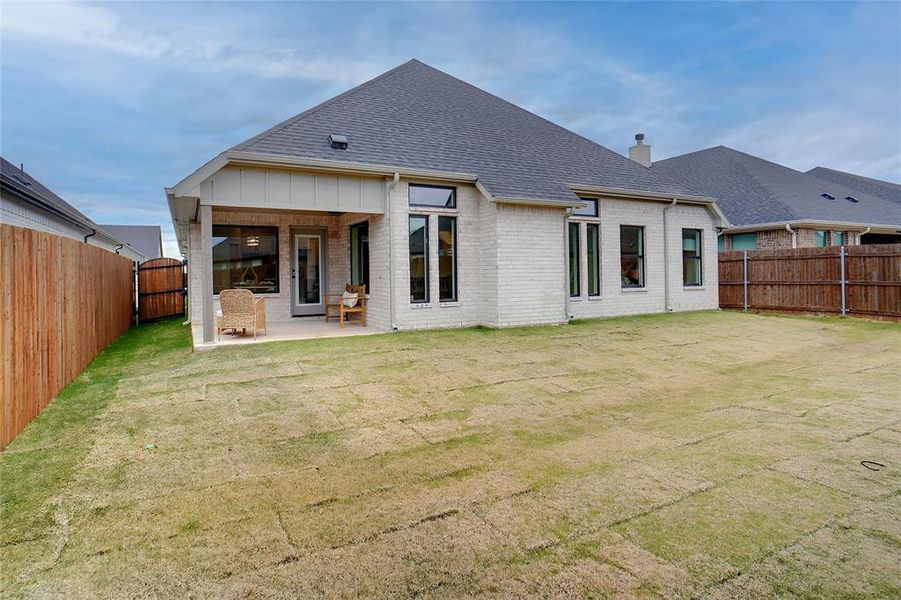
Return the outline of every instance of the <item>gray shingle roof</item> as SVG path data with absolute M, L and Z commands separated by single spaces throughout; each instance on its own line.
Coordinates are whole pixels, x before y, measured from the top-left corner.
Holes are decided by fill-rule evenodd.
M 147 225 L 124 225 L 102 224 L 98 226 L 113 236 L 126 243 L 148 257 L 149 258 L 158 258 L 162 256 L 161 239 L 161 230 L 160 226 Z
M 574 197 L 567 184 L 622 188 L 664 195 L 698 195 L 687 186 L 673 181 L 618 154 L 508 102 L 414 59 L 400 66 L 300 114 L 232 148 L 236 150 L 278 155 L 474 174 L 490 193 L 502 197 L 572 201 Z M 326 140 L 329 134 L 347 135 L 350 146 L 345 150 L 332 149 Z
M 801 220 L 896 225 L 901 223 L 901 210 L 896 203 L 830 181 L 826 181 L 769 161 L 723 146 L 718 146 L 653 163 L 652 169 L 716 198 L 721 209 L 734 226 Z M 831 194 L 836 199 L 830 200 L 822 197 L 823 193 Z M 856 203 L 846 200 L 847 195 L 859 199 Z
M 866 177 L 823 167 L 815 167 L 805 173 L 812 176 L 875 196 L 901 203 L 901 184 Z
M 19 192 L 31 196 L 51 209 L 59 212 L 85 227 L 96 230 L 99 226 L 89 218 L 49 189 L 32 176 L 0 156 L 0 174 L 5 184 L 10 186 Z

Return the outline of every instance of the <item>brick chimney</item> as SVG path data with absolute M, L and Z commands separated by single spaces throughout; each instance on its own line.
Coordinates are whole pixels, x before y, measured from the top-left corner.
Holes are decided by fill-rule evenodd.
M 635 145 L 630 147 L 628 153 L 630 159 L 646 167 L 650 167 L 652 163 L 651 160 L 651 146 L 644 144 L 644 133 L 637 133 L 635 136 Z

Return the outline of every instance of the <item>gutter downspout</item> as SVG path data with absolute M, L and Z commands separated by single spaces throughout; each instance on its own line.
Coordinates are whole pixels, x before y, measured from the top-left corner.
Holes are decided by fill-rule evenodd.
M 124 246 L 124 244 L 119 244 L 116 249 L 115 252 L 115 254 L 119 255 L 120 251 Z
M 96 229 L 91 229 L 91 233 L 84 236 L 84 243 L 88 243 L 88 238 L 92 237 L 92 236 L 96 235 Z
M 797 232 L 791 228 L 790 223 L 786 223 L 785 228 L 791 235 L 792 243 L 792 248 L 795 249 L 797 248 Z
M 669 285 L 670 276 L 668 242 L 667 212 L 677 204 L 677 198 L 673 198 L 670 204 L 664 207 L 663 212 L 663 229 L 664 251 L 664 277 L 665 299 L 665 312 L 671 312 L 670 303 L 670 283 Z
M 392 179 L 386 187 L 386 225 L 388 232 L 388 263 L 389 275 L 388 279 L 389 295 L 389 326 L 392 331 L 397 331 L 397 327 L 395 317 L 396 310 L 395 305 L 395 294 L 393 257 L 394 253 L 392 234 L 391 219 L 392 208 L 391 205 L 391 192 L 395 189 L 399 182 L 400 176 L 399 172 L 395 172 Z
M 574 211 L 574 208 L 566 208 L 564 211 L 563 229 L 564 261 L 564 296 L 565 300 L 564 309 L 565 313 L 564 318 L 564 322 L 568 323 L 570 320 L 570 300 L 569 277 L 570 273 L 569 254 L 569 220 Z

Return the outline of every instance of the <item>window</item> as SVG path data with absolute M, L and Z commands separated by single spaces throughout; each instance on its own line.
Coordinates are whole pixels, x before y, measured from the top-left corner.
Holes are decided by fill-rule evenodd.
M 588 223 L 587 228 L 586 243 L 587 249 L 588 285 L 588 293 L 589 297 L 596 297 L 600 296 L 600 250 L 599 225 L 595 223 Z
M 828 245 L 827 235 L 827 231 L 815 231 L 815 246 L 820 247 L 824 247 Z
M 350 226 L 350 259 L 351 283 L 355 285 L 365 284 L 367 293 L 370 292 L 369 269 L 369 255 L 368 222 L 363 222 Z
M 212 225 L 212 260 L 214 293 L 217 294 L 224 289 L 234 288 L 247 289 L 255 293 L 274 293 L 279 291 L 278 270 L 278 227 Z
M 717 242 L 718 252 L 724 252 L 725 250 L 725 236 L 723 235 L 718 235 L 717 238 Z
M 832 246 L 840 246 L 844 245 L 844 232 L 832 232 Z
M 695 229 L 682 229 L 683 278 L 683 286 L 698 286 L 702 285 L 702 234 L 701 230 Z
M 411 184 L 409 187 L 409 204 L 415 206 L 423 206 L 443 208 L 456 208 L 456 190 L 452 187 L 425 185 L 417 185 Z
M 439 301 L 446 302 L 453 302 L 457 300 L 457 285 L 456 240 L 457 234 L 455 217 L 438 216 L 438 258 L 439 280 Z
M 623 225 L 620 228 L 622 288 L 639 288 L 645 286 L 644 271 L 644 241 L 643 237 L 644 227 Z
M 409 218 L 409 250 L 410 272 L 410 297 L 412 303 L 427 303 L 429 299 L 429 287 L 428 274 L 429 270 L 428 251 L 428 216 L 412 215 Z
M 589 198 L 579 198 L 584 202 L 586 202 L 586 206 L 575 209 L 573 214 L 577 216 L 583 216 L 598 217 L 598 200 Z
M 580 231 L 580 224 L 576 222 L 569 222 L 569 250 L 568 254 L 569 270 L 569 292 L 571 297 L 576 297 L 580 296 L 580 249 L 579 243 Z
M 732 234 L 732 251 L 751 250 L 756 250 L 757 238 L 756 233 L 750 233 Z

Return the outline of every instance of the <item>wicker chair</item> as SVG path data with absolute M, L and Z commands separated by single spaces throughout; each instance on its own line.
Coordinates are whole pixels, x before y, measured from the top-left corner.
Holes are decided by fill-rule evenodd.
M 240 289 L 227 289 L 221 291 L 219 296 L 222 314 L 217 321 L 217 335 L 221 336 L 221 331 L 231 329 L 236 333 L 239 328 L 245 333 L 247 328 L 253 328 L 255 340 L 259 330 L 266 332 L 265 298 L 254 299 L 253 293 L 248 290 Z
M 357 295 L 357 301 L 354 307 L 349 307 L 345 305 L 342 294 L 326 294 L 325 319 L 326 322 L 337 316 L 339 320 L 339 325 L 342 329 L 345 323 L 350 321 L 348 317 L 351 313 L 360 315 L 359 324 L 364 327 L 366 326 L 366 284 L 357 285 L 350 284 L 345 285 L 345 291 Z M 332 309 L 336 310 L 338 314 L 336 315 L 331 314 Z

